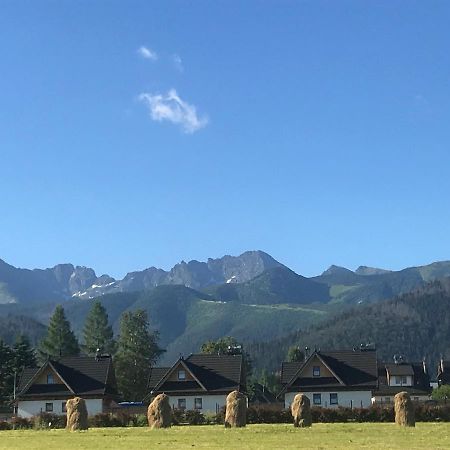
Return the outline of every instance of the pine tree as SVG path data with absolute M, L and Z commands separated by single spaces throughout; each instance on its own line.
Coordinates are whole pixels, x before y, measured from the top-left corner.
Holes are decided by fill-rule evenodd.
M 14 356 L 11 348 L 5 344 L 3 340 L 0 339 L 0 404 L 6 404 L 12 397 L 13 391 L 14 369 L 13 362 L 14 364 Z
M 287 357 L 287 361 L 292 362 L 302 362 L 305 358 L 304 352 L 297 346 L 291 346 L 288 350 Z
M 61 305 L 57 305 L 49 323 L 46 337 L 40 342 L 39 351 L 42 357 L 58 358 L 64 356 L 78 355 L 80 351 L 77 339 L 71 329 L 69 321 L 66 319 L 63 307 Z
M 99 349 L 104 352 L 113 353 L 115 348 L 115 342 L 113 338 L 113 332 L 112 328 L 108 323 L 108 315 L 105 308 L 99 300 L 96 300 L 93 304 L 91 309 L 86 319 L 84 327 L 84 343 L 83 348 L 89 355 L 95 355 L 98 348 Z
M 37 367 L 37 361 L 35 351 L 31 346 L 30 342 L 27 336 L 23 335 L 19 335 L 12 349 L 13 353 L 14 361 L 14 369 L 18 375 L 22 372 L 23 368 L 28 367 Z
M 122 316 L 120 326 L 120 334 L 118 340 L 118 349 L 115 358 L 115 363 L 117 383 L 119 390 L 125 400 L 132 401 L 141 401 L 146 394 L 147 383 L 151 367 L 156 361 L 162 352 L 158 345 L 158 332 L 149 332 L 149 326 L 147 314 L 144 310 L 138 310 L 134 312 L 125 312 Z

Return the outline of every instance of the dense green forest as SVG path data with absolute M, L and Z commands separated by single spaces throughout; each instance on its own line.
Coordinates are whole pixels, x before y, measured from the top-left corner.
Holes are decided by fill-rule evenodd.
M 402 354 L 406 360 L 419 361 L 424 358 L 432 366 L 431 373 L 434 374 L 434 367 L 441 355 L 450 356 L 450 279 L 444 279 L 429 284 L 425 287 L 397 297 L 391 300 L 366 306 L 357 306 L 306 330 L 292 333 L 280 339 L 259 343 L 247 344 L 246 349 L 250 354 L 255 366 L 273 371 L 278 370 L 290 347 L 294 346 L 327 349 L 340 349 L 358 347 L 369 343 L 376 346 L 379 358 L 389 362 L 394 354 Z

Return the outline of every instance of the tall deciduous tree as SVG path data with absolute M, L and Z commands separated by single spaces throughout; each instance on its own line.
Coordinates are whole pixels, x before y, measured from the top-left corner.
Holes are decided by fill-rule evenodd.
M 64 310 L 61 305 L 57 305 L 48 325 L 47 334 L 40 344 L 39 349 L 41 356 L 55 358 L 66 356 L 78 355 L 80 351 L 77 339 L 71 329 L 69 321 L 66 319 Z
M 120 332 L 118 340 L 118 347 L 115 359 L 115 363 L 117 383 L 119 390 L 125 400 L 132 401 L 141 401 L 146 394 L 148 378 L 151 368 L 163 351 L 158 346 L 159 333 L 150 331 L 147 314 L 145 310 L 138 310 L 134 312 L 125 312 L 122 316 L 120 326 Z
M 105 308 L 99 300 L 95 300 L 85 322 L 83 336 L 84 334 L 84 343 L 83 348 L 89 355 L 94 355 L 99 348 L 102 352 L 113 353 L 115 349 L 115 342 L 113 338 L 113 331 L 108 322 L 108 315 Z

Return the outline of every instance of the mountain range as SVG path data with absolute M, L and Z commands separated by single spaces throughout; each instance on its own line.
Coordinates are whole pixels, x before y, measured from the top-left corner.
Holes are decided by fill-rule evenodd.
M 187 263 L 183 261 L 177 264 L 168 272 L 155 267 L 151 267 L 141 271 L 129 272 L 122 280 L 116 280 L 108 275 L 97 276 L 95 271 L 91 268 L 69 264 L 58 264 L 52 268 L 31 270 L 27 269 L 16 268 L 0 259 L 0 303 L 29 302 L 39 302 L 56 300 L 60 301 L 75 297 L 85 299 L 92 298 L 111 293 L 147 290 L 160 285 L 182 285 L 195 289 L 200 289 L 213 285 L 224 283 L 240 283 L 250 280 L 268 269 L 283 266 L 269 255 L 261 251 L 248 251 L 237 257 L 227 255 L 217 259 L 208 259 L 207 263 L 193 260 Z
M 333 265 L 319 276 L 309 278 L 301 276 L 262 251 L 248 251 L 239 256 L 227 256 L 202 262 L 197 261 L 181 262 L 168 271 L 153 267 L 140 271 L 131 272 L 119 281 L 107 275 L 97 276 L 92 268 L 61 264 L 49 269 L 36 269 L 32 270 L 16 268 L 0 260 L 0 336 L 11 342 L 11 333 L 27 332 L 35 342 L 40 338 L 56 304 L 62 303 L 75 332 L 81 337 L 84 320 L 94 298 L 100 298 L 107 310 L 114 329 L 118 333 L 120 317 L 124 311 L 142 308 L 148 311 L 152 328 L 159 330 L 162 346 L 167 350 L 163 363 L 169 362 L 181 353 L 186 354 L 198 350 L 200 345 L 207 340 L 231 335 L 246 343 L 276 341 L 311 328 L 351 309 L 362 310 L 366 307 L 421 288 L 427 283 L 450 276 L 450 262 L 446 261 L 397 271 L 361 266 L 354 271 Z

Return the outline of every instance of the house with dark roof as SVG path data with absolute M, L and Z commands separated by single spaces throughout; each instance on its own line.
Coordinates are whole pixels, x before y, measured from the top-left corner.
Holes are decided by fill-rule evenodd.
M 202 412 L 208 412 L 217 413 L 226 403 L 226 396 L 234 390 L 245 391 L 245 378 L 242 354 L 236 355 L 192 354 L 185 359 L 181 357 L 170 367 L 156 367 L 151 370 L 148 387 L 149 392 L 144 401 L 149 401 L 158 394 L 164 393 L 168 395 L 170 403 L 173 408 L 185 410 L 198 410 Z
M 438 387 L 439 386 L 446 385 L 450 385 L 450 361 L 446 361 L 442 358 L 441 358 L 438 365 L 437 376 Z
M 425 362 L 415 363 L 408 363 L 397 359 L 392 363 L 379 363 L 378 374 L 379 383 L 378 388 L 373 393 L 372 403 L 384 404 L 393 402 L 396 394 L 403 391 L 409 393 L 412 400 L 417 401 L 425 401 L 429 400 L 432 389 L 430 385 L 430 379 Z
M 367 407 L 371 405 L 372 391 L 377 388 L 378 378 L 376 351 L 372 349 L 353 349 L 355 350 L 327 351 L 316 350 L 302 362 L 284 362 L 282 366 L 281 381 L 283 388 L 279 396 L 284 398 L 285 407 L 289 408 L 296 394 L 303 393 L 309 398 L 312 406 L 319 406 L 329 408 L 334 408 L 339 406 L 350 407 Z
M 118 397 L 113 363 L 110 356 L 89 357 L 85 356 L 72 356 L 70 357 L 63 357 L 57 360 L 48 359 L 40 368 L 25 368 L 20 377 L 16 397 L 17 415 L 21 417 L 31 417 L 42 412 L 46 412 L 61 415 L 66 413 L 65 406 L 67 400 L 76 396 L 82 397 L 86 402 L 89 416 L 108 411 L 112 406 L 116 406 L 115 401 Z

